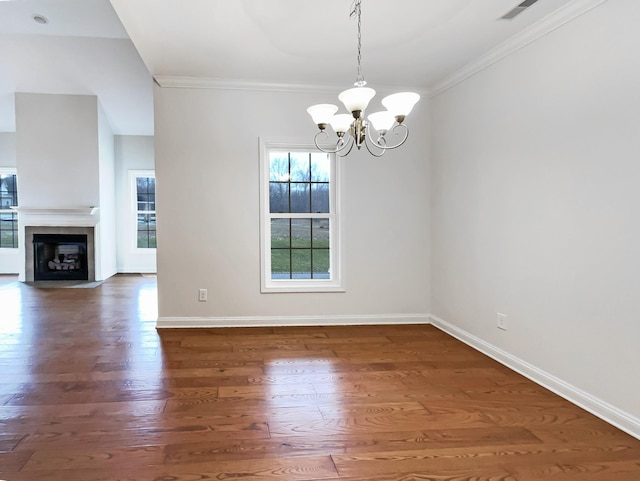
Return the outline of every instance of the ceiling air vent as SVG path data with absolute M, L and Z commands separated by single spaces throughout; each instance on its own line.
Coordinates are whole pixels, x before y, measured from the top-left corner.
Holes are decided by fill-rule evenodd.
M 537 2 L 539 0 L 525 0 L 517 6 L 508 12 L 499 19 L 511 20 L 520 14 L 525 10 Z

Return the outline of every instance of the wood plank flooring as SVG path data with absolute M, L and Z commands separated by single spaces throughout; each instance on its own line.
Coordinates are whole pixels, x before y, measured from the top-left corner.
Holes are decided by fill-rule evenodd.
M 0 478 L 9 481 L 193 481 L 197 480 L 268 481 L 640 481 L 640 442 L 509 370 L 431 326 L 382 326 L 169 330 L 155 331 L 155 278 L 120 274 L 94 289 L 39 289 L 18 283 L 14 277 L 0 276 Z

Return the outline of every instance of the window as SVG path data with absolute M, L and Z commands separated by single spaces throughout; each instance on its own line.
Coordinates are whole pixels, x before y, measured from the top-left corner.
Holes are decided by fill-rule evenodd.
M 10 208 L 18 205 L 17 186 L 17 177 L 14 169 L 2 169 L 0 172 L 0 248 L 18 248 L 18 226 L 17 213 Z
M 296 292 L 343 291 L 339 251 L 338 180 L 335 156 L 319 152 L 314 148 L 263 142 L 261 150 L 261 180 L 262 292 Z
M 132 181 L 132 187 L 134 207 L 133 206 L 135 226 L 135 247 L 141 249 L 152 249 L 156 248 L 156 221 L 155 198 L 155 173 L 152 171 L 132 171 L 130 174 Z

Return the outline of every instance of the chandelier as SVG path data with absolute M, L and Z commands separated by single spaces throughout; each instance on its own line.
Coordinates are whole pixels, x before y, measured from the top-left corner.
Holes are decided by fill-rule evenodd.
M 317 104 L 306 109 L 319 129 L 314 139 L 317 148 L 326 153 L 336 153 L 340 156 L 347 156 L 355 145 L 359 151 L 363 144 L 371 154 L 377 157 L 382 156 L 387 150 L 394 149 L 404 144 L 408 136 L 409 131 L 404 121 L 420 97 L 417 93 L 403 92 L 392 94 L 382 99 L 382 103 L 387 110 L 370 114 L 365 120 L 365 110 L 376 92 L 373 88 L 364 87 L 367 83 L 364 79 L 361 68 L 361 0 L 355 0 L 349 17 L 357 17 L 357 77 L 353 88 L 341 92 L 338 97 L 351 114 L 336 114 L 339 107 L 332 104 Z M 335 147 L 328 149 L 320 146 L 319 140 L 328 139 L 327 125 L 331 126 L 337 136 Z M 392 136 L 400 139 L 388 144 L 387 139 Z

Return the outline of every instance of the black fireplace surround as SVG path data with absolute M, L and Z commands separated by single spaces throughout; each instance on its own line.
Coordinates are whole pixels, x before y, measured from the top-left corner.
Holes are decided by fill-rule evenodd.
M 87 252 L 87 235 L 81 234 L 33 234 L 34 270 L 34 280 L 89 280 L 89 275 Z

